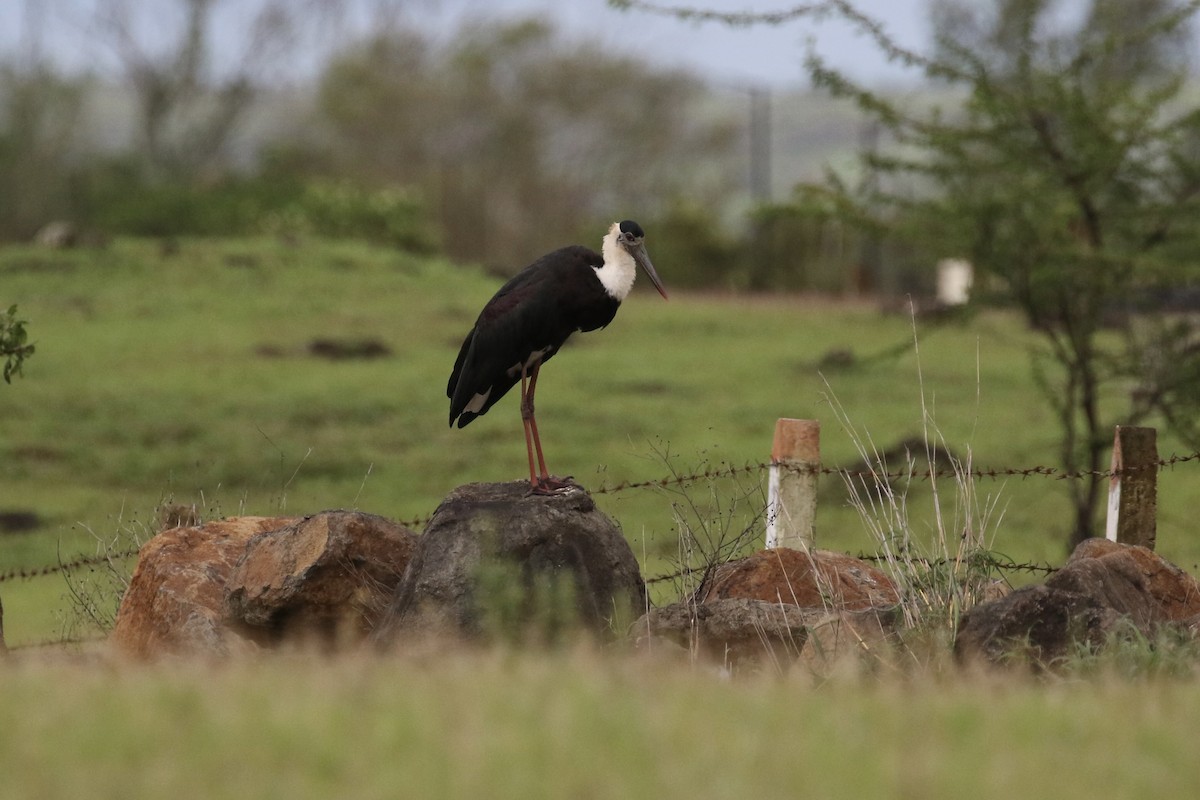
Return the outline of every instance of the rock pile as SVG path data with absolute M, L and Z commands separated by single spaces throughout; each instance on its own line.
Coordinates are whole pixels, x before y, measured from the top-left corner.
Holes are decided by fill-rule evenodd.
M 182 524 L 161 532 L 144 545 L 110 639 L 121 652 L 144 659 L 173 654 L 220 656 L 301 642 L 334 649 L 369 641 L 382 648 L 399 648 L 428 635 L 472 641 L 552 641 L 565 632 L 586 631 L 607 641 L 627 637 L 643 649 L 702 655 L 726 666 L 757 663 L 782 668 L 799 660 L 827 661 L 878 650 L 899 635 L 901 590 L 888 575 L 863 560 L 825 550 L 769 549 L 711 569 L 685 601 L 651 609 L 637 560 L 620 530 L 580 487 L 554 496 L 530 496 L 525 482 L 464 485 L 447 496 L 420 537 L 397 523 L 359 512 L 329 511 L 308 517 L 238 517 L 202 524 Z M 1097 648 L 1126 630 L 1151 640 L 1167 625 L 1193 635 L 1200 627 L 1200 583 L 1148 549 L 1093 539 L 1080 544 L 1065 566 L 1044 582 L 983 602 L 960 617 L 954 648 L 961 662 L 1006 663 L 1015 651 L 1046 666 L 1082 647 Z M 4 651 L 0 606 L 0 654 Z

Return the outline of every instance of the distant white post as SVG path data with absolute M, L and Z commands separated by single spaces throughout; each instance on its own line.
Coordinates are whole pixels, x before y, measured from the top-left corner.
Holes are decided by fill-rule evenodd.
M 1111 465 L 1112 474 L 1109 491 L 1106 536 L 1110 540 L 1128 544 L 1141 545 L 1153 550 L 1156 544 L 1157 466 L 1156 429 L 1143 427 L 1116 426 Z
M 936 293 L 937 299 L 941 304 L 949 306 L 958 306 L 966 304 L 969 300 L 973 282 L 973 265 L 968 261 L 961 259 L 943 259 L 937 263 L 937 286 Z
M 813 546 L 816 499 L 817 475 L 820 464 L 819 441 L 820 421 L 780 418 L 776 424 L 769 477 L 769 489 L 767 515 L 766 547 L 770 549 L 781 547 L 804 549 Z

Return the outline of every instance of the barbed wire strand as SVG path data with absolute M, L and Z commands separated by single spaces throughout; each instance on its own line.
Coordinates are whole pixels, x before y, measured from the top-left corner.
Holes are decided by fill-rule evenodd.
M 1200 460 L 1200 450 L 1183 455 L 1173 455 L 1145 464 L 1117 469 L 1069 471 L 1042 465 L 1022 468 L 938 469 L 895 471 L 882 471 L 871 469 L 851 469 L 771 462 L 748 463 L 667 476 L 659 479 L 621 482 L 591 490 L 591 494 L 615 494 L 636 489 L 677 487 L 703 480 L 711 480 L 764 471 L 776 466 L 793 472 L 840 476 L 850 479 L 868 479 L 882 481 L 962 477 L 999 479 L 1005 477 L 1046 477 L 1058 480 L 1079 479 L 1086 477 L 1112 478 L 1149 469 L 1160 471 Z M 118 552 L 86 557 L 44 566 L 12 569 L 0 574 L 0 583 L 20 579 L 29 579 L 101 564 L 136 556 L 138 547 Z M 1006 571 L 1053 572 L 1056 568 L 1043 565 L 991 560 L 988 565 Z M 697 570 L 687 569 L 646 579 L 647 584 L 680 578 Z M 422 528 L 430 522 L 432 515 L 399 521 L 405 527 Z M 881 560 L 882 556 L 860 555 L 865 560 Z M 938 566 L 947 563 L 933 561 L 929 565 Z
M 38 649 L 58 646 L 97 643 L 105 641 L 108 636 L 102 635 L 82 637 L 66 637 L 59 639 L 46 639 L 12 645 L 7 648 L 9 652 Z
M 137 555 L 139 548 L 132 548 L 123 551 L 101 555 L 80 557 L 67 562 L 61 562 L 54 564 L 29 568 L 16 568 L 0 574 L 0 583 L 18 579 L 29 579 L 62 572 L 72 572 L 77 569 L 88 566 L 96 566 L 116 560 L 122 560 Z
M 1185 463 L 1200 460 L 1200 450 L 1184 455 L 1174 455 L 1141 465 L 1123 467 L 1118 469 L 1066 471 L 1056 467 L 1042 465 L 1019 468 L 982 468 L 966 469 L 960 468 L 884 471 L 872 469 L 852 469 L 772 462 L 750 463 L 669 476 L 655 480 L 625 481 L 591 490 L 591 494 L 614 494 L 633 489 L 650 488 L 665 488 L 695 482 L 699 480 L 732 477 L 745 473 L 764 471 L 776 466 L 789 471 L 806 474 L 837 475 L 847 478 L 886 481 L 913 479 L 921 480 L 962 477 L 997 479 L 1007 477 L 1045 477 L 1061 480 L 1077 480 L 1090 477 L 1110 478 L 1133 474 L 1149 469 L 1160 471 Z
M 888 556 L 877 554 L 865 554 L 861 553 L 855 556 L 861 560 L 876 563 L 900 562 L 920 564 L 928 568 L 933 568 L 947 566 L 957 566 L 969 561 L 973 564 L 1008 572 L 1026 572 L 1050 574 L 1056 572 L 1061 568 L 1047 564 L 1027 563 L 1021 563 L 1008 559 L 997 558 L 993 556 L 976 557 L 971 559 L 963 559 L 945 558 L 931 559 L 923 557 L 897 556 Z

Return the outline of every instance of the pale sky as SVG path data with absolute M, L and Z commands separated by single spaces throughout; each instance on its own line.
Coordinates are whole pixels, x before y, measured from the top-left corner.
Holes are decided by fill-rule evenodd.
M 822 53 L 856 77 L 872 83 L 902 81 L 905 76 L 882 60 L 870 45 L 840 25 L 803 20 L 779 27 L 759 26 L 736 29 L 716 23 L 683 23 L 671 18 L 634 11 L 622 12 L 611 9 L 604 0 L 413 0 L 407 7 L 422 26 L 443 34 L 452 31 L 461 17 L 473 15 L 535 15 L 553 18 L 568 35 L 590 39 L 623 52 L 640 55 L 653 63 L 685 67 L 719 84 L 789 86 L 806 84 L 802 64 L 806 41 L 813 39 Z M 0 0 L 0 54 L 8 56 L 35 42 L 41 52 L 74 69 L 111 66 L 112 54 L 86 33 L 95 0 Z M 926 0 L 858 0 L 856 6 L 883 21 L 890 32 L 906 45 L 919 47 L 927 40 Z M 130 6 L 144 15 L 138 30 L 143 39 L 181 19 L 179 0 L 138 0 Z M 801 0 L 664 0 L 663 4 L 727 11 L 777 11 L 795 6 Z M 245 30 L 245 21 L 239 18 L 239 0 L 218 0 L 215 17 L 219 40 L 235 41 Z M 372 0 L 358 0 L 360 12 L 358 30 L 365 27 Z M 322 58 L 313 52 L 311 68 L 315 69 Z
M 718 82 L 737 84 L 765 83 L 778 86 L 808 83 L 803 69 L 806 41 L 813 38 L 819 51 L 855 77 L 875 83 L 903 79 L 905 74 L 887 63 L 867 41 L 855 36 L 846 25 L 801 20 L 776 27 L 762 25 L 736 29 L 717 23 L 689 23 L 645 12 L 613 10 L 604 0 L 491 0 L 459 0 L 448 5 L 468 9 L 504 8 L 512 13 L 541 13 L 561 21 L 563 29 L 639 55 L 650 61 L 688 68 Z M 920 48 L 927 40 L 927 0 L 856 0 L 857 8 L 884 22 L 887 29 L 904 44 Z M 729 12 L 785 10 L 801 4 L 801 0 L 662 0 L 658 4 Z

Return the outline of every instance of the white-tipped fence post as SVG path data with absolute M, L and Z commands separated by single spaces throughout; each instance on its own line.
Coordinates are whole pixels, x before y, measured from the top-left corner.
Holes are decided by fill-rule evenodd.
M 1107 516 L 1106 537 L 1110 540 L 1128 544 L 1141 545 L 1153 550 L 1156 542 L 1157 464 L 1156 432 L 1154 428 L 1117 426 L 1113 446 Z
M 786 547 L 796 549 L 804 549 L 813 546 L 817 479 L 820 463 L 819 440 L 820 425 L 818 421 L 780 418 L 776 424 L 769 477 L 766 541 L 766 548 Z

